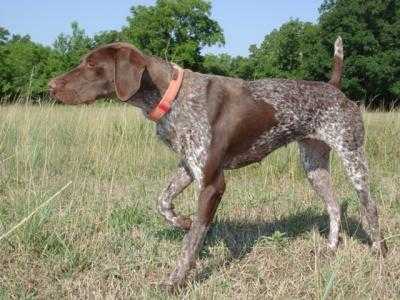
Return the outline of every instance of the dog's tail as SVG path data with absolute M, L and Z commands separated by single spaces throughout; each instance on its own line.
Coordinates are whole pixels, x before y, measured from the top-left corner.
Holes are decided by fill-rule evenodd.
M 343 68 L 343 58 L 344 60 L 343 43 L 342 38 L 339 36 L 336 41 L 335 44 L 334 56 L 333 63 L 333 68 L 331 78 L 329 82 L 332 85 L 340 89 L 341 87 L 341 80 Z

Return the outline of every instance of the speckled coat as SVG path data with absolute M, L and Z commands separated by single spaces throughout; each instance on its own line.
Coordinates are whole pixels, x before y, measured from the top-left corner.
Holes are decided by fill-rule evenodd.
M 160 196 L 158 204 L 159 211 L 170 225 L 189 231 L 185 237 L 182 253 L 175 269 L 164 283 L 169 288 L 174 288 L 183 284 L 192 268 L 225 189 L 224 170 L 242 167 L 261 160 L 274 150 L 295 141 L 299 144 L 302 165 L 315 192 L 324 200 L 330 219 L 328 248 L 334 251 L 338 247 L 341 212 L 332 185 L 329 167 L 329 155 L 332 148 L 342 160 L 349 178 L 358 193 L 362 206 L 363 220 L 370 234 L 373 249 L 384 256 L 388 250 L 380 232 L 376 205 L 369 192 L 368 169 L 364 153 L 364 130 L 361 112 L 354 102 L 349 101 L 339 89 L 343 58 L 342 40 L 338 39 L 335 49 L 333 76 L 329 83 L 295 80 L 267 79 L 249 82 L 238 79 L 202 74 L 185 70 L 182 85 L 170 111 L 157 122 L 157 136 L 182 158 L 179 166 Z M 146 116 L 152 111 L 165 91 L 174 73 L 174 65 L 156 58 L 145 55 L 129 44 L 115 43 L 97 49 L 88 54 L 78 68 L 52 80 L 50 84 L 52 95 L 65 103 L 72 104 L 93 102 L 96 98 L 109 94 L 115 90 L 119 98 L 141 108 Z M 173 199 L 194 181 L 199 188 L 198 208 L 193 220 L 174 212 Z
M 225 84 L 238 86 L 249 91 L 254 102 L 265 102 L 273 108 L 276 123 L 252 141 L 247 150 L 232 157 L 225 157 L 222 165 L 224 169 L 234 169 L 259 161 L 276 149 L 295 141 L 299 143 L 301 157 L 305 171 L 314 189 L 325 201 L 330 218 L 329 249 L 336 250 L 339 242 L 340 217 L 341 213 L 332 186 L 329 170 L 329 155 L 330 149 L 336 150 L 343 161 L 347 172 L 359 195 L 363 206 L 363 215 L 366 220 L 365 224 L 370 231 L 374 247 L 381 253 L 386 253 L 386 247 L 380 233 L 376 206 L 370 195 L 368 187 L 368 171 L 363 149 L 364 139 L 364 130 L 361 112 L 355 103 L 351 101 L 336 87 L 327 83 L 291 80 L 269 79 L 247 82 L 241 80 L 201 74 L 185 70 L 185 80 L 170 113 L 157 124 L 157 135 L 182 158 L 182 165 L 172 179 L 169 185 L 160 197 L 160 211 L 172 225 L 186 229 L 190 228 L 191 222 L 187 218 L 177 215 L 173 210 L 172 201 L 191 181 L 190 177 L 195 180 L 200 189 L 203 188 L 204 170 L 211 145 L 213 132 L 207 109 L 209 105 L 208 91 L 211 81 L 221 81 Z M 209 225 L 203 225 L 205 230 L 198 230 L 199 224 L 194 229 L 192 223 L 192 230 L 201 231 L 198 242 L 193 241 L 194 232 L 190 231 L 187 238 L 179 265 L 168 281 L 173 285 L 181 282 L 190 267 L 188 267 L 199 248 Z M 180 181 L 181 185 L 170 187 Z
M 355 103 L 349 101 L 341 91 L 327 83 L 289 80 L 268 79 L 249 82 L 223 77 L 224 82 L 231 81 L 235 84 L 249 90 L 254 100 L 270 104 L 275 109 L 275 118 L 279 121 L 273 128 L 263 133 L 252 143 L 247 151 L 224 162 L 224 169 L 234 169 L 261 160 L 268 154 L 274 150 L 289 143 L 311 137 L 334 144 L 346 142 L 352 147 L 362 147 L 364 134 L 361 115 L 359 110 Z M 206 75 L 185 70 L 185 81 L 173 105 L 171 112 L 162 119 L 157 125 L 157 135 L 177 153 L 181 155 L 185 163 L 189 166 L 200 186 L 201 184 L 201 169 L 206 159 L 211 139 L 211 127 L 207 113 L 208 99 L 206 98 L 207 90 L 210 80 L 221 79 L 217 76 Z M 338 132 L 342 132 L 344 141 L 338 141 Z

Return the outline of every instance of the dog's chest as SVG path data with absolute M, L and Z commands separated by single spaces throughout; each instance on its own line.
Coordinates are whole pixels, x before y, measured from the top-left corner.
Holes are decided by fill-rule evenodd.
M 208 119 L 206 106 L 207 102 L 206 95 L 207 79 L 203 78 L 199 78 L 195 79 L 193 74 L 187 74 L 186 85 L 181 90 L 178 97 L 175 101 L 170 112 L 157 125 L 157 134 L 161 140 L 165 143 L 175 152 L 181 156 L 192 170 L 196 177 L 201 177 L 201 170 L 207 158 L 207 151 L 209 147 L 211 139 L 211 130 Z

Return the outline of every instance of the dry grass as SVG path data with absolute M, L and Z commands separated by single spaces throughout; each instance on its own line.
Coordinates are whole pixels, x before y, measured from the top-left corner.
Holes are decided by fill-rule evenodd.
M 68 182 L 73 182 L 65 191 L 6 239 L 0 241 L 0 298 L 85 298 L 90 297 L 171 298 L 307 298 L 397 298 L 400 294 L 400 133 L 400 112 L 366 114 L 367 147 L 372 177 L 372 192 L 379 205 L 382 225 L 390 250 L 388 258 L 382 261 L 371 255 L 359 224 L 358 201 L 343 172 L 335 155 L 332 160 L 335 187 L 341 203 L 347 210 L 342 226 L 343 241 L 336 256 L 324 253 L 328 221 L 322 202 L 310 188 L 299 165 L 297 150 L 294 145 L 273 153 L 263 163 L 228 173 L 228 187 L 213 227 L 209 234 L 196 271 L 190 279 L 189 286 L 176 296 L 165 295 L 156 285 L 173 267 L 182 243 L 183 232 L 169 228 L 155 211 L 157 197 L 178 160 L 155 138 L 153 124 L 144 121 L 132 107 L 112 105 L 81 107 L 12 105 L 1 107 L 0 122 L 0 237 Z M 196 191 L 190 187 L 177 201 L 177 210 L 192 213 L 196 205 Z

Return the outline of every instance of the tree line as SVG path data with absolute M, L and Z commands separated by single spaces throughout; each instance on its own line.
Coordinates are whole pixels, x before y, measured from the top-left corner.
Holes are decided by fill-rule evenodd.
M 400 98 L 400 0 L 324 0 L 319 10 L 320 14 L 317 24 L 296 20 L 291 20 L 269 33 L 259 45 L 250 45 L 248 57 L 225 54 L 202 54 L 201 50 L 206 46 L 224 45 L 225 41 L 223 31 L 219 23 L 211 18 L 211 2 L 204 0 L 157 0 L 154 6 L 132 6 L 126 24 L 120 30 L 104 31 L 89 37 L 76 21 L 71 24 L 71 34 L 59 34 L 52 46 L 45 46 L 35 42 L 27 35 L 11 34 L 6 28 L 0 27 L 0 97 L 12 101 L 22 96 L 27 96 L 34 101 L 47 95 L 47 83 L 49 78 L 66 71 L 77 65 L 82 55 L 91 49 L 108 43 L 120 41 L 130 42 L 146 53 L 155 55 L 195 71 L 242 78 L 249 80 L 271 77 L 328 81 L 330 74 L 334 39 L 339 35 L 343 37 L 345 49 L 345 66 L 343 80 L 343 91 L 353 100 L 373 103 L 380 105 L 390 105 Z

